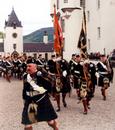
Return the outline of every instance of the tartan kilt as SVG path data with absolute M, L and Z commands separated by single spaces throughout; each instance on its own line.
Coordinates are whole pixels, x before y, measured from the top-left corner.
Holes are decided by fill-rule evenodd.
M 53 120 L 57 118 L 57 115 L 52 105 L 48 95 L 46 94 L 44 98 L 38 102 L 37 103 L 37 110 L 36 121 L 39 122 L 44 121 L 48 121 Z M 34 124 L 29 120 L 28 113 L 28 108 L 30 103 L 26 101 L 25 102 L 22 114 L 22 122 L 21 123 L 25 125 L 32 124 Z
M 98 85 L 99 87 L 103 87 L 104 85 L 104 81 L 103 83 L 104 78 L 108 78 L 110 82 L 110 80 L 109 75 L 104 75 L 106 76 L 100 76 L 98 81 Z M 109 83 L 109 85 L 110 85 L 110 84 Z

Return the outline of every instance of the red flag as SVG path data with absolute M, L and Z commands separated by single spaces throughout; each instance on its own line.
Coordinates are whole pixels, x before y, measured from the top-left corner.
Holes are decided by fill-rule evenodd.
M 56 9 L 54 5 L 54 50 L 56 53 L 61 55 L 62 54 L 63 42 L 63 36 L 61 26 L 59 24 L 58 18 L 56 14 Z

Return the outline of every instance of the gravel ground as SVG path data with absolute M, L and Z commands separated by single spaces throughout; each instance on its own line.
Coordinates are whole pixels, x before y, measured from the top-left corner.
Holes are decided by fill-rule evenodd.
M 58 120 L 59 130 L 115 130 L 115 86 L 114 88 L 115 82 L 115 78 L 114 81 L 110 88 L 108 89 L 107 96 L 107 100 L 105 101 L 102 100 L 102 98 L 99 87 L 96 87 L 95 97 L 92 99 L 91 104 L 91 108 L 88 113 L 87 115 L 83 115 L 83 107 L 81 103 L 79 104 L 77 104 L 77 98 L 75 94 L 75 92 L 73 89 L 72 94 L 70 98 L 67 94 L 67 99 L 68 107 L 66 108 L 65 109 L 61 103 L 61 111 L 57 113 L 58 115 Z M 12 81 L 13 82 L 9 83 L 5 80 L 6 79 L 0 78 L 0 130 L 23 130 L 23 126 L 21 123 L 21 114 L 23 106 L 23 101 L 21 96 L 22 94 L 22 81 L 12 79 Z M 46 123 L 47 122 L 41 122 L 37 124 L 34 124 L 33 126 L 34 130 L 52 130 L 51 127 L 50 129 Z M 56 108 L 56 104 L 55 101 L 52 101 L 54 108 Z

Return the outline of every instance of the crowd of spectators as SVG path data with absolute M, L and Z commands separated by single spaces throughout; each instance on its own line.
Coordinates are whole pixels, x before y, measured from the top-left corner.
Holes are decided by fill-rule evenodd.
M 92 52 L 89 54 L 89 59 L 94 60 L 99 60 L 101 54 L 99 53 L 101 52 L 94 52 L 96 53 Z
M 109 54 L 111 55 L 107 55 L 108 59 L 113 67 L 115 67 L 115 49 L 113 49 L 113 51 Z M 101 53 L 99 52 L 94 52 L 96 53 L 92 52 L 89 54 L 89 59 L 92 60 L 99 60 L 100 58 Z

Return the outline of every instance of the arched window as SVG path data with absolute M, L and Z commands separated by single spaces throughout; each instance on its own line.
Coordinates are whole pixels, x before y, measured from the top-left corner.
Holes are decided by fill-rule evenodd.
M 97 33 L 97 38 L 100 39 L 101 37 L 101 28 L 99 27 L 97 27 L 97 31 L 98 35 Z
M 68 3 L 68 0 L 64 0 L 64 3 Z

